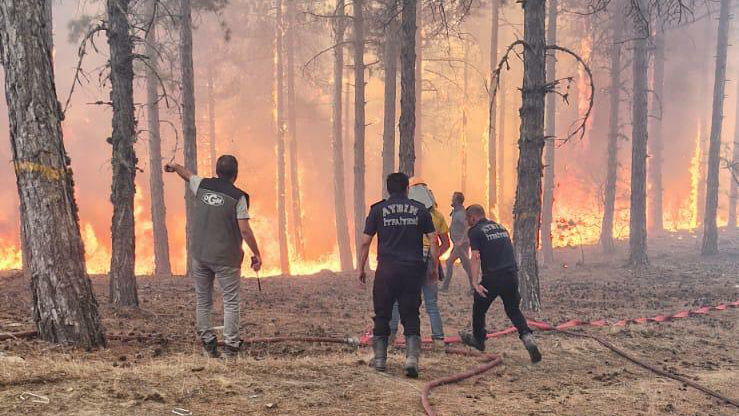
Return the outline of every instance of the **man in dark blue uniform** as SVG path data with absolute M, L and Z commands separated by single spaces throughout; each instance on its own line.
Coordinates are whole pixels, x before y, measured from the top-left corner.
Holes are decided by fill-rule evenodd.
M 409 177 L 402 173 L 392 173 L 387 178 L 387 188 L 390 195 L 388 199 L 378 202 L 371 207 L 362 237 L 359 262 L 359 280 L 363 285 L 366 281 L 365 267 L 367 262 L 371 240 L 378 234 L 378 263 L 373 288 L 374 321 L 373 340 L 374 359 L 369 364 L 379 371 L 385 371 L 386 365 L 388 341 L 393 305 L 397 301 L 406 339 L 406 355 L 405 370 L 408 377 L 416 378 L 418 374 L 418 361 L 420 353 L 420 326 L 419 309 L 421 302 L 421 293 L 427 269 L 423 254 L 423 235 L 435 242 L 437 238 L 431 215 L 422 204 L 408 198 L 409 186 Z M 438 279 L 438 246 L 432 243 L 430 249 L 430 279 Z
M 474 283 L 473 324 L 473 334 L 460 332 L 462 342 L 484 352 L 487 333 L 485 327 L 485 316 L 495 297 L 501 296 L 506 314 L 518 331 L 519 336 L 529 353 L 531 360 L 535 363 L 541 361 L 541 354 L 525 318 L 519 308 L 520 300 L 518 289 L 517 264 L 512 244 L 507 230 L 499 224 L 486 218 L 484 209 L 479 205 L 471 205 L 465 210 L 470 229 L 468 233 L 472 252 L 472 278 Z M 482 270 L 482 278 L 479 277 Z

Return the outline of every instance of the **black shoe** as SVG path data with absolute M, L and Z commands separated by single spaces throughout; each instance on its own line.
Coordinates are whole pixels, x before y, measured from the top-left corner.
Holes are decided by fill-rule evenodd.
M 541 361 L 542 357 L 534 338 L 533 334 L 528 333 L 521 336 L 521 341 L 522 341 L 530 356 L 532 363 L 537 363 Z
M 217 338 L 214 337 L 211 341 L 207 342 L 203 341 L 203 348 L 210 358 L 218 358 L 220 357 L 220 353 L 218 350 L 217 342 Z
M 462 343 L 466 345 L 470 346 L 480 351 L 485 351 L 485 342 L 478 340 L 472 333 L 464 332 L 460 331 L 459 335 Z
M 227 358 L 234 358 L 238 357 L 239 354 L 243 345 L 243 340 L 239 340 L 239 342 L 238 346 L 235 346 L 225 345 L 224 350 L 224 356 Z

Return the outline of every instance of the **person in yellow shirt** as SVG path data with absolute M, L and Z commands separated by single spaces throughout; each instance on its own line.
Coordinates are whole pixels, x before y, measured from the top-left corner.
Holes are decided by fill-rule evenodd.
M 444 216 L 438 209 L 434 196 L 423 180 L 419 178 L 412 178 L 410 187 L 409 198 L 421 203 L 428 209 L 438 236 L 437 241 L 429 241 L 428 237 L 424 236 L 424 258 L 429 268 L 432 263 L 429 258 L 431 244 L 435 244 L 438 249 L 439 257 L 450 248 L 449 228 Z M 422 289 L 423 301 L 430 321 L 432 333 L 432 339 L 435 345 L 444 348 L 444 334 L 442 318 L 437 304 L 439 279 L 431 278 L 432 274 L 428 269 L 426 281 Z M 393 309 L 392 319 L 390 323 L 391 331 L 391 340 L 395 337 L 398 327 L 399 315 L 397 302 Z M 437 275 L 443 277 L 443 272 Z

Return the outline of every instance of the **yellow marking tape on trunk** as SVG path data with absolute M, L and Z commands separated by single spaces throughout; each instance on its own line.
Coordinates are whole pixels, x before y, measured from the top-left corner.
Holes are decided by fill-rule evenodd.
M 38 173 L 42 176 L 48 180 L 59 180 L 66 177 L 66 169 L 59 169 L 55 168 L 45 165 L 37 163 L 31 162 L 15 162 L 15 166 L 16 174 L 19 174 L 23 172 L 32 173 Z

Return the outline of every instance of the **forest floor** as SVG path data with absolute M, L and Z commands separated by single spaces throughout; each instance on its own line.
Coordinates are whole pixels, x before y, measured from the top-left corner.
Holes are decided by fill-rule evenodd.
M 193 331 L 194 297 L 191 281 L 180 277 L 140 277 L 138 281 L 141 309 L 113 309 L 107 302 L 107 277 L 95 276 L 93 282 L 108 334 L 141 336 L 140 341 L 110 341 L 109 348 L 91 352 L 52 345 L 36 340 L 11 340 L 0 342 L 0 415 L 167 415 L 175 408 L 189 409 L 193 415 L 421 415 L 420 390 L 427 381 L 478 366 L 476 359 L 430 351 L 422 354 L 420 379 L 411 381 L 402 375 L 403 352 L 391 352 L 386 374 L 368 369 L 369 349 L 329 344 L 283 343 L 250 347 L 238 361 L 204 359 Z M 554 333 L 540 333 L 538 337 L 545 360 L 533 366 L 514 334 L 489 340 L 488 350 L 502 355 L 503 363 L 483 375 L 433 390 L 430 401 L 439 415 L 736 415 L 738 410 L 672 380 L 660 377 L 628 362 L 593 341 Z M 636 271 L 623 267 L 626 247 L 621 242 L 618 254 L 607 259 L 598 254 L 598 247 L 584 247 L 584 264 L 579 247 L 556 250 L 557 264 L 541 269 L 543 311 L 528 317 L 556 324 L 575 318 L 584 320 L 638 318 L 738 300 L 739 296 L 739 235 L 721 234 L 721 255 L 701 258 L 698 239 L 692 233 L 672 233 L 650 240 L 651 267 Z M 253 279 L 242 281 L 242 337 L 298 335 L 357 337 L 371 325 L 371 291 L 356 284 L 355 276 L 324 272 L 308 277 L 285 277 L 262 279 L 262 293 Z M 661 323 L 576 329 L 600 335 L 643 360 L 695 380 L 736 400 L 739 396 L 738 308 Z M 0 278 L 0 332 L 31 330 L 29 284 L 19 272 L 5 272 Z M 447 336 L 470 326 L 471 301 L 461 271 L 457 270 L 450 292 L 439 296 Z M 509 327 L 499 300 L 488 313 L 488 330 Z M 48 404 L 19 399 L 25 391 L 48 397 Z M 422 332 L 429 333 L 428 319 L 422 306 Z M 221 313 L 216 313 L 213 325 L 219 325 Z

